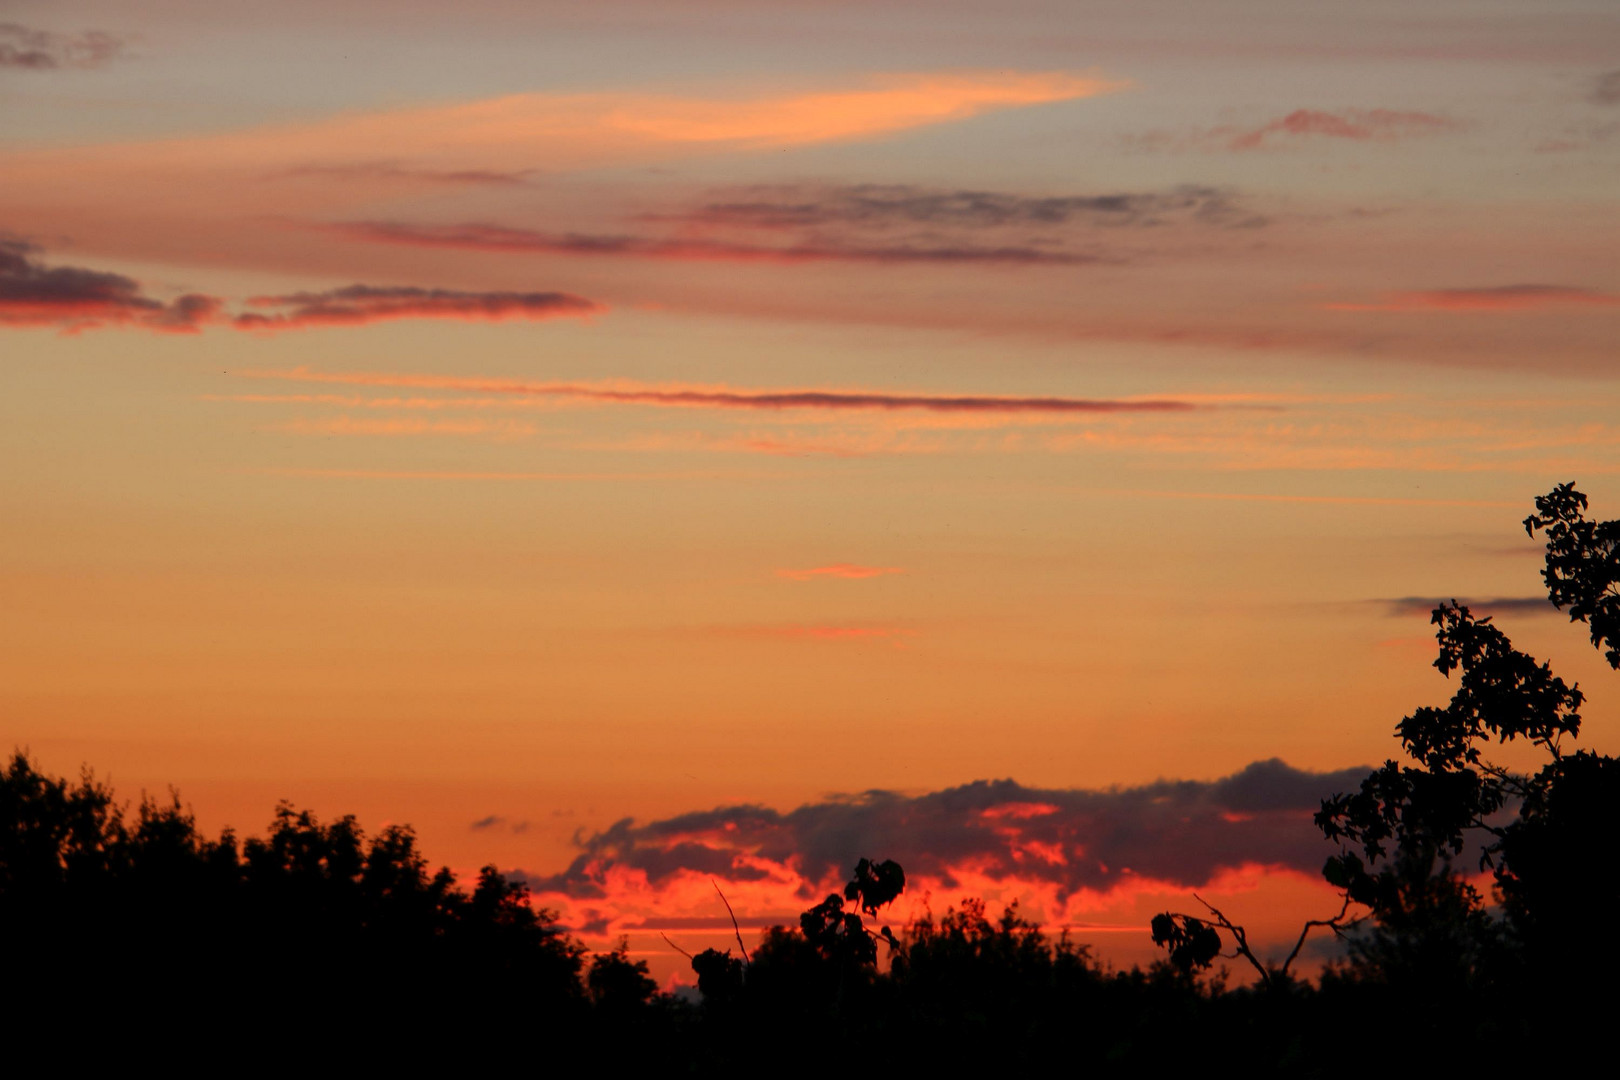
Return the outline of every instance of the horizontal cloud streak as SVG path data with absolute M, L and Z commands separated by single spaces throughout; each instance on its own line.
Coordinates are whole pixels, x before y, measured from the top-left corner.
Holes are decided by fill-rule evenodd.
M 1176 223 L 1194 223 L 1225 227 L 1259 225 L 1263 220 L 1243 207 L 1232 193 L 1222 188 L 1188 185 L 1157 191 L 1058 196 L 1034 196 L 970 189 L 946 190 L 899 184 L 854 184 L 846 185 L 758 185 L 733 191 L 728 199 L 708 202 L 683 213 L 643 214 L 645 220 L 770 229 L 823 227 L 831 225 L 988 227 L 1082 225 L 1113 227 L 1155 227 Z
M 776 411 L 792 409 L 871 411 L 917 410 L 948 413 L 1009 413 L 1094 414 L 1187 412 L 1199 407 L 1191 403 L 1166 399 L 1134 400 L 1045 397 L 909 394 L 869 391 L 786 390 L 765 391 L 657 386 L 621 382 L 612 384 L 538 383 L 496 378 L 378 373 L 329 373 L 300 368 L 287 371 L 246 372 L 247 377 L 330 384 L 468 390 L 481 393 L 559 397 L 618 404 Z
M 1448 601 L 1460 603 L 1478 614 L 1491 615 L 1508 613 L 1530 615 L 1559 615 L 1559 610 L 1544 596 L 1524 597 L 1470 598 L 1455 598 L 1403 597 L 1377 601 L 1387 607 L 1388 614 L 1395 617 L 1430 616 L 1434 610 Z
M 545 319 L 566 316 L 585 316 L 604 310 L 601 304 L 570 294 L 555 292 L 470 292 L 454 290 L 355 285 L 318 293 L 305 292 L 255 298 L 249 302 L 256 307 L 286 309 L 268 314 L 248 313 L 237 315 L 232 322 L 240 329 L 271 331 L 319 326 L 355 326 L 385 320 L 426 318 L 495 321 L 511 319 Z
M 890 567 L 873 567 L 842 563 L 803 569 L 780 569 L 776 571 L 777 575 L 794 581 L 805 581 L 817 578 L 855 579 L 864 579 L 887 575 L 904 573 L 900 568 Z
M 1324 305 L 1327 310 L 1348 311 L 1429 311 L 1463 313 L 1516 312 L 1549 309 L 1599 308 L 1620 306 L 1620 295 L 1584 288 L 1550 284 L 1515 284 L 1500 286 L 1409 291 L 1391 293 L 1382 301 L 1371 303 L 1332 303 Z
M 329 230 L 347 237 L 371 242 L 489 252 L 636 258 L 682 261 L 750 262 L 793 264 L 839 261 L 878 263 L 1082 265 L 1106 261 L 1102 257 L 1026 245 L 996 245 L 901 243 L 876 245 L 827 240 L 776 246 L 697 238 L 663 238 L 605 234 L 553 233 L 478 223 L 436 226 L 380 222 L 357 222 L 332 226 Z

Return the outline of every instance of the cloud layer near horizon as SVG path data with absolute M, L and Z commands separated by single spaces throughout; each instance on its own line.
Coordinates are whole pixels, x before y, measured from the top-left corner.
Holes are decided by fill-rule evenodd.
M 757 912 L 761 904 L 787 911 L 837 886 L 860 857 L 894 858 L 906 868 L 913 898 L 930 891 L 948 895 L 988 884 L 1043 899 L 1047 917 L 1107 904 L 1119 891 L 1201 888 L 1242 868 L 1263 868 L 1314 876 L 1332 850 L 1310 822 L 1322 799 L 1359 786 L 1367 767 L 1319 773 L 1296 769 L 1271 758 L 1214 781 L 1171 781 L 1103 790 L 1030 788 L 1011 780 L 983 781 L 917 796 L 879 790 L 807 804 L 785 813 L 755 804 L 723 807 L 640 824 L 626 818 L 599 832 L 575 838 L 582 852 L 565 871 L 548 876 L 524 875 L 541 903 L 563 907 L 580 921 L 619 926 L 636 914 L 680 914 L 685 895 L 701 900 L 710 878 L 726 883 Z

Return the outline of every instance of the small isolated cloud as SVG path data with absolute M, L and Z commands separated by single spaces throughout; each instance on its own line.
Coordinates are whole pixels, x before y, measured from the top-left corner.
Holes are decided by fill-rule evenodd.
M 217 298 L 189 293 L 167 303 L 144 295 L 138 282 L 122 275 L 77 267 L 44 265 L 33 257 L 38 249 L 21 241 L 0 240 L 0 325 L 29 327 L 54 326 L 69 332 L 110 325 L 133 326 L 162 332 L 189 333 L 218 318 L 222 304 Z
M 905 572 L 899 567 L 874 567 L 843 563 L 801 569 L 780 569 L 776 571 L 778 576 L 797 581 L 805 581 L 822 578 L 858 580 Z
M 527 832 L 530 824 L 526 819 L 514 822 L 503 816 L 492 814 L 476 820 L 470 823 L 469 828 L 473 831 L 488 831 L 505 829 L 515 834 L 521 834 Z
M 1559 615 L 1559 610 L 1544 596 L 1524 597 L 1464 598 L 1456 601 L 1477 614 L 1488 615 L 1512 614 L 1533 615 Z M 1388 614 L 1393 617 L 1423 616 L 1427 620 L 1433 611 L 1454 598 L 1403 597 L 1376 601 L 1386 607 Z
M 123 54 L 127 39 L 102 31 L 90 30 L 75 34 L 65 34 L 40 30 L 9 22 L 0 24 L 0 69 L 14 69 L 38 71 L 65 68 L 91 68 L 108 62 Z
M 352 326 L 397 319 L 455 319 L 473 321 L 529 320 L 592 315 L 605 309 L 601 305 L 581 297 L 559 292 L 469 292 L 456 290 L 356 285 L 323 292 L 307 292 L 253 298 L 249 304 L 272 311 L 237 314 L 232 323 L 241 330 L 273 331 L 322 326 Z
M 1231 149 L 1243 150 L 1259 148 L 1272 139 L 1308 136 L 1367 141 L 1387 141 L 1442 133 L 1457 128 L 1456 122 L 1441 116 L 1422 112 L 1379 109 L 1330 112 L 1307 109 L 1299 109 L 1257 128 L 1232 135 L 1226 142 Z
M 1519 312 L 1551 309 L 1590 309 L 1620 306 L 1620 295 L 1585 288 L 1548 284 L 1513 284 L 1501 286 L 1394 292 L 1375 302 L 1363 303 L 1340 302 L 1323 305 L 1326 310 L 1349 311 L 1436 312 L 1465 313 Z
M 1605 106 L 1620 105 L 1620 68 L 1600 74 L 1594 81 L 1588 100 L 1594 104 Z

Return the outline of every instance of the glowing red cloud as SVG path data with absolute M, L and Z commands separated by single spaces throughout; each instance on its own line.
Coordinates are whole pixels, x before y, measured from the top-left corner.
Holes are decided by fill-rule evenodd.
M 1018 899 L 1026 911 L 1050 923 L 1087 923 L 1100 914 L 1137 919 L 1140 899 L 1231 887 L 1235 881 L 1293 876 L 1312 897 L 1326 888 L 1318 878 L 1322 860 L 1332 850 L 1309 820 L 1325 796 L 1356 787 L 1366 769 L 1310 774 L 1272 759 L 1216 781 L 1161 781 L 1134 788 L 1105 790 L 1029 789 L 1010 781 L 983 781 L 916 797 L 881 791 L 809 804 L 785 813 L 755 805 L 721 807 L 638 825 L 628 819 L 578 841 L 583 852 L 564 872 L 548 876 L 525 875 L 539 903 L 563 912 L 566 923 L 602 934 L 687 920 L 718 920 L 713 889 L 718 882 L 742 920 L 793 925 L 798 912 L 838 889 L 858 857 L 896 858 L 907 870 L 908 891 L 889 917 L 894 922 L 976 895 L 996 904 Z M 714 922 L 693 922 L 691 929 L 715 928 Z

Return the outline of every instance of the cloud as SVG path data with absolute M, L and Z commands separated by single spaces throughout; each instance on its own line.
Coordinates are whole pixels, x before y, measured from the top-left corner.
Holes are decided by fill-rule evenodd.
M 39 30 L 9 22 L 0 24 L 0 69 L 45 70 L 64 68 L 90 68 L 106 63 L 122 55 L 126 40 L 110 33 L 93 30 L 71 35 Z
M 1148 229 L 1169 225 L 1220 228 L 1254 227 L 1266 223 L 1223 188 L 1184 186 L 1160 191 L 1038 197 L 999 192 L 875 184 L 788 184 L 734 188 L 695 206 L 636 215 L 640 223 L 678 226 L 671 236 L 634 232 L 560 232 L 480 222 L 428 225 L 383 221 L 359 221 L 320 226 L 325 231 L 368 242 L 492 252 L 668 260 L 795 264 L 839 261 L 864 263 L 1053 265 L 1067 266 L 1114 262 L 1120 259 L 1063 244 L 1076 229 Z
M 1602 74 L 1595 79 L 1588 100 L 1596 105 L 1610 106 L 1620 104 L 1620 68 Z
M 915 636 L 916 631 L 901 626 L 867 624 L 853 625 L 821 624 L 775 624 L 727 626 L 712 628 L 709 632 L 720 636 L 755 640 L 852 641 L 890 640 L 897 643 L 902 639 Z
M 189 293 L 167 303 L 144 296 L 138 283 L 122 275 L 76 267 L 47 267 L 32 257 L 38 248 L 16 240 L 0 240 L 0 325 L 31 327 L 54 326 L 70 332 L 109 325 L 135 326 L 162 332 L 189 333 L 218 318 L 222 304 L 217 298 Z
M 650 385 L 625 381 L 603 384 L 561 383 L 534 383 L 503 378 L 377 373 L 328 373 L 299 368 L 288 371 L 246 372 L 246 377 L 333 384 L 470 390 L 482 393 L 561 397 L 616 404 L 778 411 L 790 409 L 874 411 L 918 410 L 947 413 L 1019 413 L 1088 414 L 1182 412 L 1199 408 L 1192 403 L 1166 399 L 1093 399 L 1051 396 L 1039 397 L 914 394 L 853 390 L 843 391 L 804 389 L 761 391 L 724 388 Z
M 796 264 L 838 261 L 870 263 L 1082 265 L 1108 261 L 1097 255 L 1069 252 L 1031 245 L 986 245 L 904 242 L 889 244 L 862 244 L 832 239 L 773 245 L 700 238 L 664 238 L 615 234 L 557 233 L 479 223 L 451 225 L 413 225 L 391 222 L 352 222 L 325 228 L 349 238 L 371 242 L 492 252 L 675 260 Z
M 33 257 L 38 248 L 21 241 L 0 239 L 0 326 L 55 326 L 69 332 L 105 326 L 132 326 L 163 332 L 193 333 L 208 324 L 226 324 L 242 330 L 269 332 L 331 326 L 353 326 L 388 320 L 425 318 L 494 321 L 592 315 L 606 309 L 594 301 L 561 292 L 473 292 L 439 288 L 381 287 L 358 284 L 332 290 L 252 298 L 248 305 L 262 310 L 227 315 L 219 298 L 189 293 L 166 303 L 144 295 L 138 282 L 123 275 L 77 267 L 48 267 Z
M 605 309 L 599 304 L 571 294 L 555 292 L 469 292 L 456 290 L 354 285 L 334 290 L 252 298 L 250 304 L 257 307 L 284 309 L 266 314 L 246 313 L 235 316 L 232 323 L 240 329 L 272 331 L 320 326 L 356 326 L 385 320 L 426 318 L 494 321 L 592 315 Z
M 513 822 L 503 816 L 491 814 L 476 820 L 468 824 L 471 831 L 486 831 L 502 828 L 508 828 L 512 833 L 519 834 L 527 832 L 530 823 L 525 820 Z
M 782 906 L 819 896 L 861 857 L 896 858 L 913 881 L 952 890 L 966 883 L 1017 881 L 1045 885 L 1059 902 L 1082 894 L 1101 895 L 1151 882 L 1178 888 L 1201 888 L 1240 867 L 1267 866 L 1314 876 L 1331 850 L 1309 820 L 1323 798 L 1358 787 L 1366 767 L 1322 773 L 1299 770 L 1272 758 L 1215 781 L 1160 781 L 1136 787 L 1101 790 L 1028 788 L 1011 780 L 981 781 L 916 797 L 881 789 L 809 804 L 785 813 L 757 805 L 727 806 L 640 824 L 626 818 L 595 834 L 575 837 L 582 853 L 560 874 L 526 877 L 535 893 L 611 905 L 617 891 L 631 890 L 642 903 L 695 877 L 775 885 Z
M 1322 305 L 1326 310 L 1347 311 L 1430 311 L 1459 313 L 1488 312 L 1517 312 L 1550 309 L 1595 308 L 1620 306 L 1620 295 L 1585 288 L 1547 284 L 1514 284 L 1503 286 L 1441 289 L 1390 293 L 1383 301 L 1368 303 L 1333 303 Z
M 903 573 L 903 569 L 892 567 L 873 567 L 844 563 L 839 563 L 804 569 L 780 569 L 775 572 L 778 576 L 797 581 L 805 581 L 817 578 L 830 578 L 858 580 L 893 574 Z
M 896 184 L 856 184 L 848 185 L 760 185 L 734 190 L 728 198 L 707 202 L 683 213 L 643 215 L 646 220 L 771 229 L 826 227 L 830 225 L 996 227 L 1081 225 L 1112 227 L 1153 227 L 1177 223 L 1195 223 L 1226 227 L 1257 225 L 1264 221 L 1245 208 L 1232 192 L 1216 187 L 1185 185 L 1161 191 L 1054 196 L 1035 196 L 967 189 L 936 189 Z
M 1559 610 L 1543 595 L 1524 597 L 1467 598 L 1454 601 L 1462 604 L 1478 614 L 1491 615 L 1507 614 L 1536 615 L 1559 615 Z M 1421 616 L 1427 619 L 1437 607 L 1454 598 L 1403 597 L 1376 601 L 1387 606 L 1387 613 L 1393 617 Z
M 1231 136 L 1226 144 L 1232 149 L 1244 150 L 1259 148 L 1272 136 L 1318 136 L 1362 141 L 1375 140 L 1391 140 L 1442 133 L 1457 128 L 1456 122 L 1440 116 L 1422 112 L 1379 109 L 1367 110 L 1348 110 L 1336 113 L 1305 109 L 1299 109 L 1260 127 Z
M 363 162 L 343 164 L 318 164 L 299 166 L 283 171 L 277 175 L 293 177 L 329 178 L 356 182 L 368 185 L 394 182 L 454 186 L 511 186 L 526 183 L 536 170 L 503 171 L 482 169 L 460 169 L 440 170 L 410 167 L 391 162 Z

